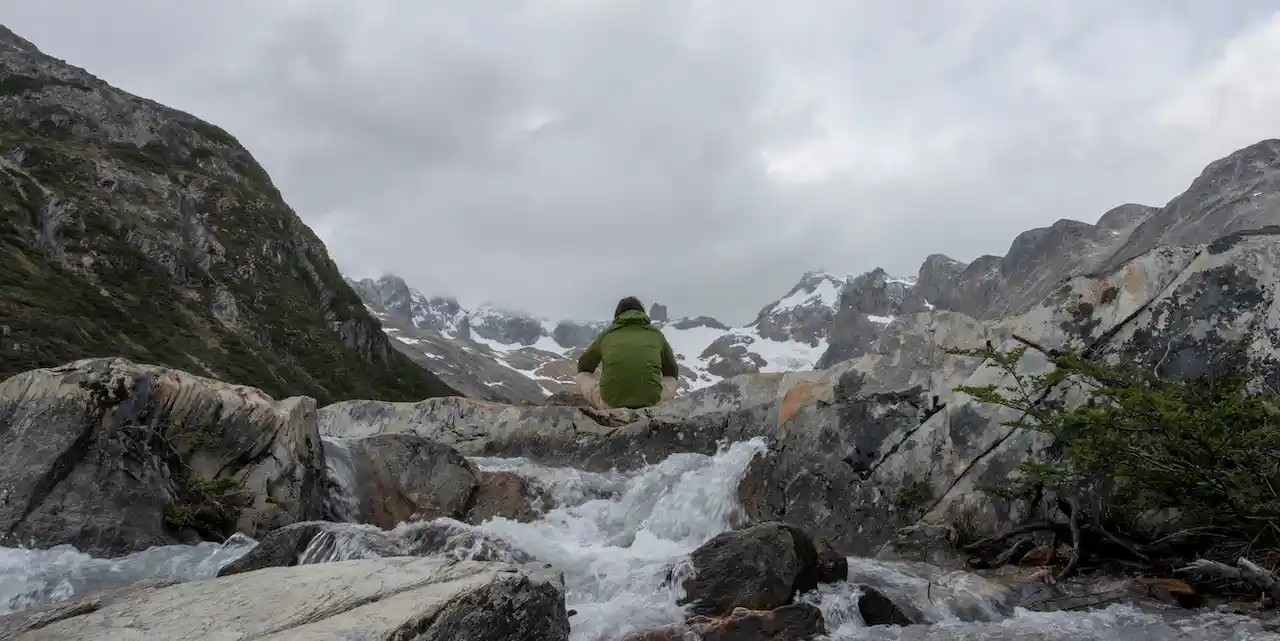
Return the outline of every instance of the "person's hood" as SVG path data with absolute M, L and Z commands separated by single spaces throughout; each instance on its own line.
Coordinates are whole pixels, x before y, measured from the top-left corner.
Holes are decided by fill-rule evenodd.
M 638 310 L 627 310 L 615 317 L 613 321 L 613 326 L 636 325 L 651 325 L 650 319 L 646 313 Z

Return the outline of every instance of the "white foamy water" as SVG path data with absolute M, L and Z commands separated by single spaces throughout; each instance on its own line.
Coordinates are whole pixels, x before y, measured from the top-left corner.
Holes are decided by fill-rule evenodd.
M 359 514 L 359 505 L 355 497 L 356 475 L 353 469 L 348 439 L 322 437 L 322 445 L 324 449 L 326 470 L 325 485 L 326 491 L 323 509 L 324 519 L 344 522 L 356 520 Z
M 222 566 L 242 556 L 257 544 L 251 538 L 236 534 L 224 544 L 204 543 L 192 546 L 181 545 L 161 546 L 113 559 L 96 559 L 66 544 L 43 550 L 13 548 L 0 548 L 0 616 L 100 590 L 122 587 L 144 580 L 190 580 L 214 577 Z
M 484 466 L 522 472 L 551 492 L 567 491 L 557 497 L 563 505 L 546 513 L 537 521 L 525 524 L 498 517 L 481 525 L 481 529 L 505 538 L 542 561 L 550 563 L 565 573 L 568 606 L 578 612 L 572 619 L 574 640 L 610 640 L 630 631 L 648 629 L 683 620 L 683 612 L 665 578 L 671 566 L 708 539 L 730 528 L 742 515 L 736 497 L 737 485 L 754 455 L 767 451 L 761 440 L 733 444 L 715 457 L 685 453 L 670 457 L 627 478 L 623 489 L 609 498 L 592 498 L 571 504 L 567 501 L 616 490 L 614 481 L 607 475 L 589 475 L 541 467 L 526 461 L 482 460 Z
M 679 454 L 630 474 L 599 474 L 545 466 L 523 459 L 473 458 L 482 469 L 511 471 L 527 477 L 555 498 L 557 506 L 529 524 L 497 518 L 476 527 L 448 519 L 407 524 L 385 531 L 362 524 L 341 524 L 316 537 L 300 557 L 309 563 L 405 554 L 442 554 L 450 557 L 521 561 L 531 556 L 564 572 L 574 641 L 612 641 L 633 632 L 677 623 L 686 618 L 667 576 L 674 566 L 677 577 L 689 569 L 682 561 L 700 544 L 741 521 L 735 490 L 751 458 L 766 449 L 759 440 L 730 445 L 714 456 Z M 849 583 L 824 586 L 801 598 L 821 608 L 834 641 L 875 640 L 1065 641 L 1232 640 L 1280 641 L 1280 635 L 1264 632 L 1256 620 L 1219 613 L 1116 605 L 1088 612 L 1039 613 L 1012 609 L 1002 588 L 972 573 L 943 571 L 934 566 L 850 558 Z M 248 551 L 253 542 L 239 536 L 227 545 L 168 546 L 113 560 L 93 559 L 65 547 L 42 551 L 0 549 L 0 607 L 6 613 L 148 578 L 196 579 L 214 576 L 219 568 Z M 929 624 L 904 627 L 866 627 L 856 609 L 861 584 L 870 585 L 897 602 L 919 611 Z M 340 513 L 356 480 L 342 458 L 343 444 L 326 442 L 326 453 L 337 452 L 330 467 L 331 510 Z

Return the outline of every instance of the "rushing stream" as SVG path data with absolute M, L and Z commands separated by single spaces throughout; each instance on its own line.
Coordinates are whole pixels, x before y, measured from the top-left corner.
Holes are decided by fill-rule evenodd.
M 520 459 L 473 458 L 482 469 L 509 470 L 532 479 L 556 498 L 558 506 L 530 524 L 497 518 L 477 528 L 448 520 L 448 555 L 516 561 L 530 555 L 565 572 L 574 641 L 608 641 L 632 632 L 678 622 L 684 618 L 671 588 L 663 581 L 668 568 L 709 538 L 729 528 L 738 516 L 735 488 L 753 455 L 765 449 L 760 441 L 733 444 L 715 456 L 679 454 L 628 475 L 596 474 L 561 468 L 550 468 Z M 1175 639 L 1198 640 L 1280 640 L 1280 635 L 1266 632 L 1252 619 L 1222 613 L 1116 605 L 1088 612 L 1037 613 L 1010 607 L 1003 589 L 972 573 L 943 571 L 932 566 L 850 558 L 850 583 L 824 587 L 803 597 L 823 610 L 833 640 L 920 640 L 1061 641 L 1081 639 L 1132 641 Z M 190 580 L 215 576 L 219 568 L 247 552 L 256 543 L 239 535 L 224 545 L 164 546 L 113 560 L 93 559 L 66 546 L 47 550 L 0 549 L 0 615 L 97 590 L 155 578 Z M 368 537 L 395 540 L 429 524 L 404 524 L 387 534 L 358 524 L 315 539 L 302 556 L 305 563 L 374 556 Z M 857 613 L 858 584 L 872 585 L 895 601 L 911 603 L 931 620 L 929 625 L 866 628 Z M 348 503 L 343 492 L 354 480 L 338 454 L 330 462 L 330 509 L 338 511 Z M 326 439 L 326 451 L 342 450 L 342 443 Z

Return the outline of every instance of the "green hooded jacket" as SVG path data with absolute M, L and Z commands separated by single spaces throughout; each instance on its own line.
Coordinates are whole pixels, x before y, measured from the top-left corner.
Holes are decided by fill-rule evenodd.
M 638 408 L 656 405 L 661 399 L 663 377 L 678 377 L 678 367 L 673 351 L 662 332 L 651 324 L 649 317 L 643 311 L 629 310 L 617 316 L 611 325 L 595 339 L 578 361 L 578 371 L 592 373 L 602 364 L 600 383 L 601 398 L 612 408 Z

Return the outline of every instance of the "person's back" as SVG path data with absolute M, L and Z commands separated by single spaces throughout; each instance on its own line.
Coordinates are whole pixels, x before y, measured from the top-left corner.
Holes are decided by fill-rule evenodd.
M 577 382 L 580 390 L 591 405 L 599 409 L 648 407 L 674 397 L 678 374 L 678 367 L 672 350 L 661 331 L 652 325 L 639 300 L 629 297 L 621 300 L 616 308 L 613 323 L 596 338 L 579 360 Z M 598 366 L 602 368 L 601 376 L 597 379 L 594 373 Z

